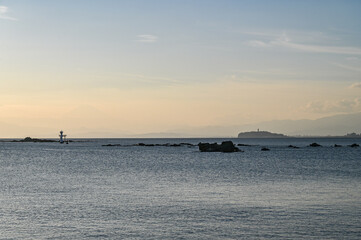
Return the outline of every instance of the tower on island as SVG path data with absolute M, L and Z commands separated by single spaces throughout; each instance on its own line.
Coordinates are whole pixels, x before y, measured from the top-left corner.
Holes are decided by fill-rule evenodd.
M 64 143 L 66 137 L 65 133 L 64 135 L 62 129 L 60 132 L 59 138 L 60 136 L 60 140 L 59 141 L 61 144 Z

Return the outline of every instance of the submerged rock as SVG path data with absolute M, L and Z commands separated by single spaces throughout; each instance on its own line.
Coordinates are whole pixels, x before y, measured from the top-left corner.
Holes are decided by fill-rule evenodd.
M 200 151 L 203 152 L 237 152 L 240 150 L 236 147 L 235 147 L 232 141 L 225 141 L 220 144 L 214 143 L 213 144 L 207 143 L 201 143 L 201 141 L 198 145 Z
M 156 145 L 154 144 L 147 144 L 143 143 L 139 143 L 134 145 L 135 146 L 140 146 L 153 147 Z
M 180 145 L 189 146 L 189 147 L 194 146 L 194 144 L 188 143 L 180 143 Z
M 289 145 L 288 148 L 293 148 L 298 149 L 299 147 L 293 145 Z

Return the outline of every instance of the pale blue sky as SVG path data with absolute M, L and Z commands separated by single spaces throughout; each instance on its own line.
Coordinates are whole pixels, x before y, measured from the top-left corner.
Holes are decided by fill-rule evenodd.
M 204 93 L 200 106 L 210 99 L 222 101 L 239 101 L 238 97 L 227 93 L 226 84 L 236 84 L 232 88 L 246 93 L 258 100 L 251 106 L 266 115 L 258 114 L 246 117 L 240 113 L 221 112 L 222 118 L 213 116 L 211 111 L 193 117 L 214 119 L 207 124 L 228 124 L 221 119 L 229 117 L 235 119 L 232 123 L 267 120 L 278 118 L 312 118 L 344 112 L 361 112 L 360 88 L 361 76 L 361 1 L 176 1 L 124 1 L 106 0 L 48 1 L 2 0 L 0 4 L 0 91 L 3 105 L 10 107 L 1 113 L 4 121 L 24 118 L 21 113 L 11 107 L 32 109 L 40 106 L 48 95 L 72 99 L 65 103 L 49 101 L 48 111 L 45 104 L 40 112 L 45 115 L 56 105 L 58 111 L 65 111 L 73 106 L 87 105 L 114 114 L 113 118 L 124 114 L 124 110 L 119 109 L 117 114 L 106 108 L 121 100 L 114 97 L 111 103 L 104 100 L 112 94 L 98 95 L 103 99 L 102 103 L 93 102 L 91 96 L 94 91 L 119 91 L 122 96 L 129 94 L 136 99 L 148 102 L 159 100 L 180 102 L 199 98 L 196 92 L 206 88 L 219 89 L 221 93 Z M 273 96 L 258 95 L 269 87 L 282 86 L 288 90 L 270 89 L 278 96 L 288 92 L 296 99 L 287 106 L 273 101 Z M 352 106 L 347 110 L 335 111 L 343 101 L 350 101 Z M 323 106 L 324 110 L 317 113 L 306 108 L 315 104 Z M 274 115 L 267 113 L 270 105 L 280 106 Z M 244 112 L 250 110 L 241 104 L 233 106 Z M 319 95 L 311 93 L 303 87 L 318 89 Z M 290 108 L 298 109 L 297 114 L 288 114 Z M 194 93 L 184 92 L 186 88 L 197 89 Z M 74 94 L 83 96 L 83 100 L 75 98 Z M 189 120 L 188 125 L 201 125 L 193 122 Z M 180 123 L 172 119 L 175 128 Z M 166 92 L 173 92 L 178 97 L 171 96 Z M 38 99 L 30 103 L 27 99 Z M 143 131 L 152 131 L 150 127 Z
M 172 77 L 180 81 L 206 81 L 242 70 L 259 70 L 261 64 L 266 69 L 276 68 L 303 71 L 317 63 L 323 68 L 331 61 L 343 61 L 344 56 L 361 54 L 341 54 L 352 52 L 345 49 L 336 49 L 334 53 L 326 47 L 345 48 L 360 48 L 361 40 L 360 32 L 361 12 L 361 1 L 80 1 L 1 1 L 2 5 L 9 7 L 8 16 L 19 20 L 13 22 L 1 21 L 3 62 L 16 66 L 22 64 L 21 68 L 40 69 L 45 67 L 55 71 L 59 68 L 69 71 L 100 71 Z M 286 47 L 274 41 L 286 39 L 301 46 Z M 302 45 L 316 46 L 314 50 L 302 50 Z M 266 46 L 273 41 L 275 46 Z M 324 47 L 320 50 L 316 47 Z

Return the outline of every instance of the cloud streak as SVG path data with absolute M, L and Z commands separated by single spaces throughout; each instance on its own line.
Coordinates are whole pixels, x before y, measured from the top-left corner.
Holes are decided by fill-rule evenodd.
M 315 101 L 311 102 L 306 105 L 305 110 L 309 112 L 320 113 L 340 113 L 359 112 L 361 109 L 361 100 L 360 98 L 357 98 L 353 99 L 345 99 L 338 101 L 334 102 L 324 101 Z
M 310 45 L 300 44 L 284 41 L 277 41 L 272 43 L 276 45 L 301 51 L 305 52 L 324 53 L 342 54 L 353 55 L 361 55 L 361 50 L 360 48 L 352 47 L 344 47 L 326 46 Z
M 361 68 L 350 66 L 342 64 L 334 63 L 332 64 L 334 65 L 341 68 L 348 70 L 359 72 L 361 72 Z
M 355 83 L 350 86 L 350 88 L 361 88 L 361 82 L 357 82 L 359 83 Z
M 181 82 L 181 81 L 174 79 L 165 77 L 153 76 L 147 76 L 139 74 L 135 74 L 125 73 L 121 75 L 123 75 L 133 80 L 135 80 L 142 83 L 160 85 L 158 84 L 167 85 L 171 85 L 180 84 Z
M 262 48 L 268 47 L 272 47 L 272 45 L 273 44 L 269 43 L 263 41 L 257 40 L 252 40 L 248 42 L 248 45 L 254 47 L 264 47 Z
M 158 37 L 154 35 L 144 34 L 143 35 L 139 35 L 138 34 L 137 39 L 138 37 L 137 42 L 152 43 L 156 42 L 158 41 Z
M 8 16 L 7 12 L 8 14 L 8 7 L 4 6 L 0 6 L 0 19 L 6 20 L 17 21 L 17 19 L 9 16 Z
M 248 41 L 247 44 L 252 47 L 264 48 L 279 47 L 290 49 L 302 52 L 319 53 L 341 54 L 350 55 L 361 55 L 361 48 L 354 47 L 332 46 L 311 45 L 292 42 L 288 35 L 284 33 L 277 38 L 269 41 L 253 40 Z

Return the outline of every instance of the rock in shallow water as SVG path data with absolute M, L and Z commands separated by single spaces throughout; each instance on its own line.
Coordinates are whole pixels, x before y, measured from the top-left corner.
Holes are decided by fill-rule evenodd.
M 235 147 L 232 141 L 225 141 L 220 144 L 214 143 L 213 144 L 207 143 L 201 143 L 201 141 L 198 145 L 200 151 L 203 152 L 237 152 L 240 150 L 236 147 Z
M 317 143 L 313 143 L 308 146 L 312 147 L 321 147 L 321 145 Z
M 293 145 L 289 145 L 288 148 L 293 148 L 298 149 L 299 147 Z

